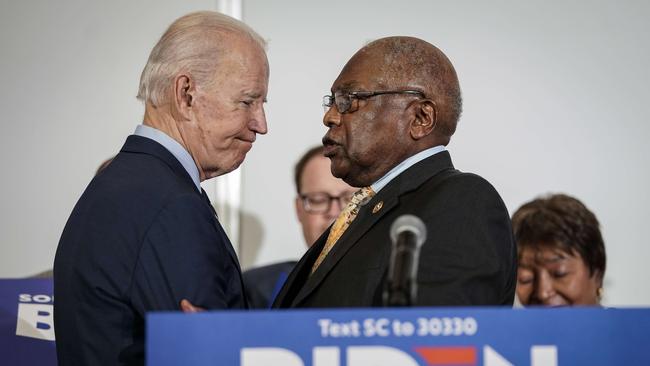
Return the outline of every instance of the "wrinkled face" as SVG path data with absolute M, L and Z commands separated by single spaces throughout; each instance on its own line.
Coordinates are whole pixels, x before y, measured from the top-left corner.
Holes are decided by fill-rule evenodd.
M 356 189 L 348 185 L 340 179 L 333 177 L 330 171 L 330 161 L 325 157 L 318 155 L 309 160 L 305 166 L 301 178 L 301 190 L 300 194 L 309 195 L 317 193 L 324 193 L 334 197 L 347 197 L 354 193 Z M 310 247 L 339 215 L 343 207 L 339 200 L 332 200 L 329 210 L 323 213 L 311 213 L 306 211 L 301 198 L 296 196 L 295 205 L 298 218 L 301 225 L 306 244 Z
M 572 255 L 550 246 L 542 246 L 541 249 L 524 248 L 520 256 L 516 293 L 522 304 L 526 306 L 532 305 L 555 306 L 590 305 L 597 305 L 599 301 L 597 293 L 602 281 L 597 273 L 590 275 L 588 267 L 578 254 Z
M 323 139 L 325 156 L 331 159 L 333 175 L 356 187 L 368 186 L 380 178 L 392 168 L 407 157 L 411 142 L 409 131 L 410 122 L 407 110 L 410 103 L 418 98 L 401 94 L 378 95 L 365 100 L 358 100 L 357 111 L 341 114 L 334 105 L 325 114 L 323 122 L 329 129 Z M 361 50 L 350 60 L 332 86 L 331 91 L 332 95 L 354 91 L 374 91 L 392 89 L 408 89 L 410 85 L 402 85 L 398 80 L 392 79 L 382 71 L 380 55 Z
M 265 114 L 263 105 L 266 99 L 269 74 L 269 68 L 265 53 L 260 46 L 248 39 L 235 39 L 232 43 L 229 53 L 223 56 L 218 66 L 211 86 L 197 85 L 192 108 L 192 120 L 182 126 L 186 144 L 197 164 L 203 180 L 227 173 L 239 167 L 256 138 L 256 134 L 265 134 L 267 130 Z

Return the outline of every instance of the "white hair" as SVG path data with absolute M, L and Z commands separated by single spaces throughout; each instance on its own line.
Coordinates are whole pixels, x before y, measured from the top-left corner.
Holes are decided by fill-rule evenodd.
M 151 51 L 147 63 L 142 71 L 137 98 L 142 101 L 156 106 L 164 103 L 169 96 L 168 89 L 176 76 L 180 72 L 187 72 L 193 77 L 196 83 L 208 86 L 219 63 L 219 56 L 228 51 L 224 37 L 234 34 L 247 36 L 265 50 L 266 44 L 263 38 L 252 29 L 241 21 L 217 12 L 209 11 L 199 11 L 183 16 L 172 23 Z

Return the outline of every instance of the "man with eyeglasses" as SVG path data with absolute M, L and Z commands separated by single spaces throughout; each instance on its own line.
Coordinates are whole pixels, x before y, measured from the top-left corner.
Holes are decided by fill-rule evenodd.
M 301 226 L 306 245 L 308 249 L 332 223 L 348 203 L 356 189 L 351 187 L 342 180 L 334 177 L 331 172 L 331 163 L 323 154 L 324 146 L 317 146 L 308 150 L 299 160 L 295 167 L 294 176 L 297 195 L 295 199 L 295 210 Z M 251 269 L 243 273 L 246 294 L 251 308 L 269 308 L 276 294 L 297 262 L 292 260 Z
M 325 157 L 330 157 L 333 175 L 360 189 L 329 230 L 322 235 L 294 268 L 274 303 L 274 307 L 344 307 L 383 306 L 382 294 L 385 287 L 391 251 L 390 226 L 400 215 L 411 214 L 423 219 L 428 235 L 420 251 L 415 306 L 513 305 L 516 274 L 516 253 L 508 212 L 497 191 L 484 178 L 456 170 L 446 149 L 461 113 L 461 93 L 456 73 L 450 61 L 438 48 L 420 39 L 409 37 L 388 37 L 372 42 L 356 53 L 344 67 L 323 102 L 326 111 L 323 121 L 328 130 L 323 139 Z

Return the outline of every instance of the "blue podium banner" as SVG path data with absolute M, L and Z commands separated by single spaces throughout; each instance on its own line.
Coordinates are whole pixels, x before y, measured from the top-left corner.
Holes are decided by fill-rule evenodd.
M 300 366 L 361 366 L 476 365 L 494 366 L 515 365 L 553 366 L 558 365 L 650 365 L 650 309 L 560 308 L 556 309 L 435 308 L 411 308 L 407 309 L 368 309 L 265 311 L 230 311 L 193 314 L 169 313 L 152 313 L 147 316 L 147 366 L 179 365 Z
M 16 366 L 23 365 L 53 366 L 57 364 L 54 338 L 53 315 L 53 287 L 51 279 L 1 279 L 0 284 L 0 364 Z

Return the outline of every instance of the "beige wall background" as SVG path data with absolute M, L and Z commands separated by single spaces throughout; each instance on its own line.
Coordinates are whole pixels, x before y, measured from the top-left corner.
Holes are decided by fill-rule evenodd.
M 645 269 L 650 253 L 644 229 L 648 217 L 650 176 L 648 165 L 650 78 L 650 24 L 650 4 L 644 1 L 455 1 L 281 1 L 243 0 L 243 19 L 268 39 L 271 80 L 267 111 L 270 133 L 259 138 L 242 168 L 242 202 L 239 252 L 244 268 L 300 256 L 305 248 L 293 209 L 293 166 L 301 153 L 319 142 L 323 134 L 321 99 L 348 58 L 366 42 L 387 35 L 413 35 L 427 40 L 441 48 L 456 66 L 464 92 L 464 115 L 449 148 L 457 168 L 485 176 L 498 189 L 511 212 L 528 200 L 545 192 L 567 192 L 583 200 L 601 220 L 608 254 L 605 304 L 610 305 L 650 305 L 649 274 Z M 105 2 L 28 0 L 20 2 L 0 1 L 0 104 L 2 108 L 0 156 L 3 172 L 0 190 L 0 277 L 23 277 L 51 267 L 58 240 L 70 211 L 101 161 L 115 153 L 142 118 L 143 108 L 135 98 L 139 74 L 154 43 L 173 19 L 192 10 L 216 9 L 216 1 L 120 1 Z
M 0 186 L 0 277 L 17 277 L 30 275 L 52 267 L 57 243 L 70 212 L 101 162 L 117 153 L 127 137 L 142 120 L 144 108 L 136 98 L 140 74 L 152 47 L 169 24 L 180 15 L 200 9 L 215 9 L 215 1 L 144 0 L 140 1 L 27 0 L 19 1 L 0 0 L 0 85 L 1 126 L 0 155 L 2 170 Z

